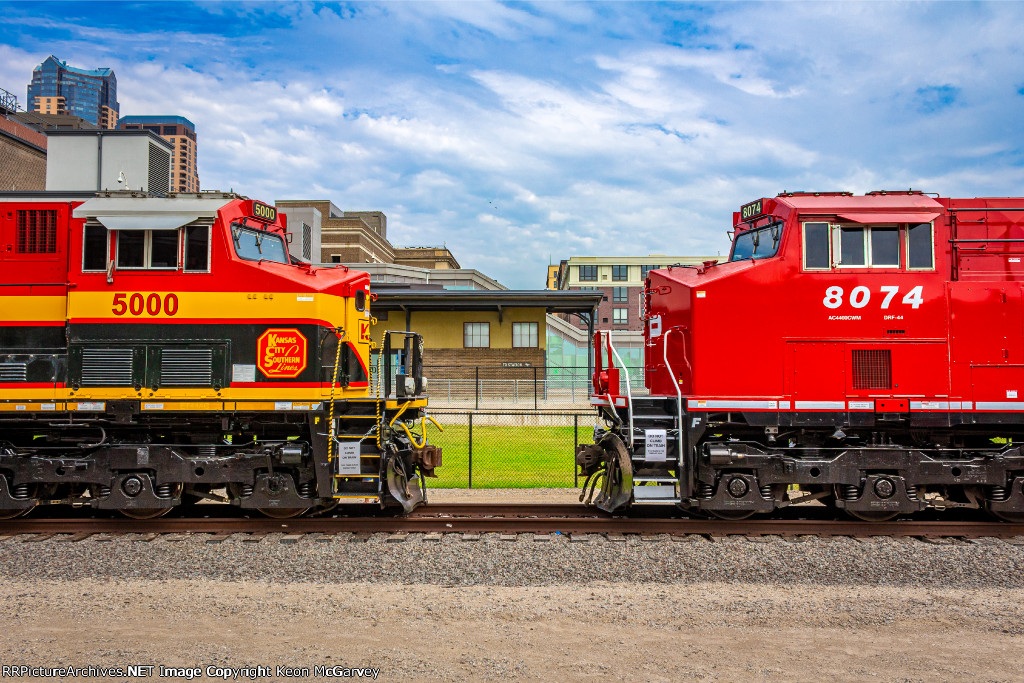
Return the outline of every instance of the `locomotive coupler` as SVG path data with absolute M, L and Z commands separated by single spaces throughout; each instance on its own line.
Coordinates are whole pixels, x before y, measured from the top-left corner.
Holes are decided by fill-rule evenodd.
M 417 465 L 424 477 L 437 478 L 434 469 L 442 465 L 442 448 L 432 444 L 426 444 L 420 447 L 415 447 L 411 448 L 411 462 Z

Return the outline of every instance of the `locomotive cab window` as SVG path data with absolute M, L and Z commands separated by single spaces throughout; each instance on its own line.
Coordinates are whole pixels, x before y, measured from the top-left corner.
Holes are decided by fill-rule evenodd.
M 829 222 L 811 222 L 803 224 L 803 242 L 804 268 L 809 270 L 822 269 L 829 269 L 831 265 L 831 255 L 829 229 Z
M 906 240 L 908 269 L 914 269 L 929 270 L 934 268 L 934 252 L 933 227 L 931 223 L 921 223 L 907 225 L 907 236 Z
M 109 234 L 107 229 L 104 225 L 87 223 L 83 229 L 83 249 L 82 272 L 102 272 L 106 270 L 109 258 Z
M 176 270 L 178 266 L 179 248 L 179 230 L 118 230 L 116 239 L 117 261 L 117 269 L 153 269 Z
M 733 245 L 730 261 L 735 261 L 749 259 L 766 259 L 776 255 L 781 240 L 782 230 L 782 223 L 775 223 L 749 230 L 736 236 Z
M 234 222 L 231 227 L 233 241 L 237 255 L 244 260 L 258 261 L 262 260 L 288 264 L 289 261 L 283 239 L 279 235 L 259 229 L 250 228 Z
M 206 225 L 189 225 L 184 228 L 184 272 L 210 272 L 210 227 Z
M 803 265 L 805 270 L 828 270 L 834 268 L 870 268 L 930 270 L 934 268 L 933 224 L 929 223 L 902 225 L 868 225 L 832 224 L 825 222 L 805 222 L 803 226 Z

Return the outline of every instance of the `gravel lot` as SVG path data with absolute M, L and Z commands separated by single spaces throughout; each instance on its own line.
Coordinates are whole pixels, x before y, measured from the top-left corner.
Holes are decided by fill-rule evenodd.
M 607 676 L 655 681 L 818 678 L 822 673 L 846 680 L 1020 680 L 1019 662 L 1024 646 L 1024 547 L 996 540 L 935 545 L 918 541 L 827 539 L 750 541 L 742 538 L 712 541 L 703 538 L 573 542 L 562 535 L 539 541 L 524 533 L 511 542 L 489 533 L 474 542 L 452 533 L 433 543 L 417 533 L 397 543 L 380 533 L 361 543 L 345 536 L 322 541 L 310 536 L 289 544 L 277 533 L 254 543 L 237 536 L 214 544 L 197 535 L 176 542 L 167 538 L 24 542 L 26 536 L 0 541 L 0 640 L 1 664 L 56 665 L 270 666 L 270 675 L 258 680 L 288 680 L 276 675 L 276 665 L 309 667 L 308 680 L 328 680 L 312 667 L 327 665 L 380 668 L 379 680 L 495 680 L 509 677 L 584 681 Z

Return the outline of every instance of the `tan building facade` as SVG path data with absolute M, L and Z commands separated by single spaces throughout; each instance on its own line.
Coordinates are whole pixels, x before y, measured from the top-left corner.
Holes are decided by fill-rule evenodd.
M 199 192 L 201 188 L 198 172 L 198 143 L 194 124 L 183 116 L 124 116 L 116 126 L 124 130 L 147 130 L 156 133 L 172 144 L 169 187 L 171 192 Z

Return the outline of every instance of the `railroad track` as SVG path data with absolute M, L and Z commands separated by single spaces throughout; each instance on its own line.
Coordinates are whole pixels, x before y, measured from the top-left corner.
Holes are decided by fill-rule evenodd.
M 355 533 L 498 533 L 651 535 L 760 536 L 870 537 L 875 536 L 941 538 L 1024 537 L 1024 525 L 990 521 L 924 521 L 910 520 L 870 523 L 853 520 L 819 519 L 765 519 L 729 520 L 688 518 L 672 515 L 672 508 L 644 510 L 645 516 L 615 517 L 576 505 L 488 504 L 430 505 L 404 517 L 378 515 L 362 517 L 335 516 L 309 517 L 281 520 L 258 517 L 168 517 L 152 520 L 135 520 L 111 517 L 27 518 L 0 522 L 0 538 L 28 534 L 50 536 L 70 534 L 82 539 L 91 534 L 185 534 L 284 533 L 289 535 Z

